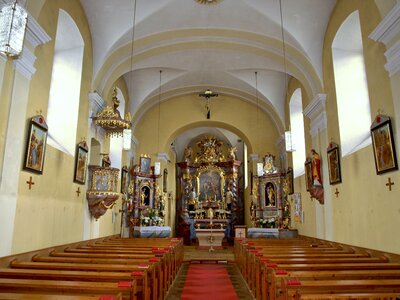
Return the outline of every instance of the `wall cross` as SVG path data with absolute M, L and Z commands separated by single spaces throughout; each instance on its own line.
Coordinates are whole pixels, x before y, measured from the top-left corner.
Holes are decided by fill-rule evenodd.
M 339 192 L 340 193 L 336 187 L 336 190 L 334 194 L 336 194 L 337 199 L 338 197 Z
M 36 184 L 32 181 L 32 177 L 31 175 L 29 181 L 26 181 L 26 182 L 29 186 L 29 190 L 31 190 L 32 186 L 32 185 Z
M 390 192 L 392 189 L 392 185 L 394 185 L 394 182 L 391 182 L 391 178 L 389 176 L 388 181 L 385 185 L 388 186 Z
M 79 197 L 81 192 L 79 186 L 78 189 L 76 191 L 78 197 Z

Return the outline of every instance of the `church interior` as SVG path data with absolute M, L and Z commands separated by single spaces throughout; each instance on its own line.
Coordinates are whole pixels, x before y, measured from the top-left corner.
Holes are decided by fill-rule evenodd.
M 340 299 L 395 299 L 400 296 L 400 239 L 391 234 L 400 226 L 398 154 L 400 135 L 400 1 L 393 0 L 1 0 L 0 9 L 0 299 L 268 299 L 329 299 L 322 294 L 337 293 Z M 220 289 L 221 272 L 233 283 Z M 214 298 L 201 290 L 204 283 L 212 287 Z M 197 280 L 203 284 L 186 287 Z

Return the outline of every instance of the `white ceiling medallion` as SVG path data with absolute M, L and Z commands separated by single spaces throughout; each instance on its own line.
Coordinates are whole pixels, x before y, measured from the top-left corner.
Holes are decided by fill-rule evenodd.
M 224 0 L 194 0 L 197 2 L 201 4 L 209 5 L 210 4 L 216 4 L 221 2 Z

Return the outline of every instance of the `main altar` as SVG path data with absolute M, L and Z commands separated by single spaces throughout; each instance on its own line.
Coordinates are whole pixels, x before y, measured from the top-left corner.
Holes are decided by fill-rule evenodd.
M 186 147 L 184 161 L 177 163 L 177 235 L 184 238 L 185 244 L 189 244 L 199 238 L 198 235 L 203 230 L 218 230 L 219 236 L 222 231 L 224 237 L 228 239 L 233 238 L 233 231 L 232 229 L 235 224 L 243 224 L 243 202 L 239 193 L 238 184 L 239 170 L 241 162 L 236 159 L 235 153 L 236 149 L 211 136 L 206 136 L 196 143 L 197 154 L 193 155 L 194 150 L 190 146 Z

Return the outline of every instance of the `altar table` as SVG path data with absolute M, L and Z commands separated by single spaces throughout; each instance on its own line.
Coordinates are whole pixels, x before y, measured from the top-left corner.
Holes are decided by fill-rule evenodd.
M 171 233 L 171 227 L 167 226 L 135 226 L 134 228 L 134 232 L 133 236 L 135 237 L 148 238 L 165 238 L 170 237 Z
M 222 241 L 225 236 L 225 229 L 196 229 L 196 237 L 198 238 L 199 242 L 199 248 L 208 249 L 215 248 L 213 247 L 220 249 L 222 248 Z

